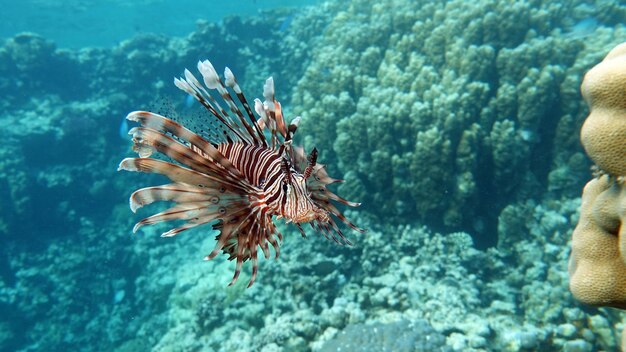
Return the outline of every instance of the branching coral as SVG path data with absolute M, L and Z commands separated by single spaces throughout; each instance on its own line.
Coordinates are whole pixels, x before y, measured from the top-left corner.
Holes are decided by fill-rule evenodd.
M 315 143 L 325 155 L 333 145 L 340 170 L 352 177 L 348 193 L 363 193 L 356 196 L 385 220 L 416 217 L 431 225 L 442 225 L 476 234 L 477 244 L 495 243 L 497 214 L 508 204 L 523 195 L 543 195 L 551 182 L 566 182 L 563 177 L 547 177 L 553 169 L 571 170 L 570 156 L 581 148 L 565 131 L 574 131 L 583 120 L 577 105 L 560 98 L 571 93 L 593 51 L 586 48 L 582 40 L 572 38 L 556 28 L 604 12 L 609 7 L 621 14 L 622 5 L 606 3 L 596 8 L 578 8 L 575 3 L 482 1 L 480 6 L 460 0 L 441 2 L 396 0 L 373 4 L 363 0 L 356 0 L 333 19 L 294 93 L 293 103 L 302 109 L 304 128 L 311 133 L 310 143 Z M 610 43 L 616 41 L 605 31 L 597 40 Z M 491 195 L 489 204 L 483 203 L 485 193 Z M 606 16 L 601 21 L 612 22 Z

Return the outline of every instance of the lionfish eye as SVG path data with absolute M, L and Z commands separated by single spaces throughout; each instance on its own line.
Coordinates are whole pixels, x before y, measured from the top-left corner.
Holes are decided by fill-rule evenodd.
M 286 182 L 284 182 L 282 186 L 283 191 L 286 192 L 287 192 L 288 188 L 288 186 Z

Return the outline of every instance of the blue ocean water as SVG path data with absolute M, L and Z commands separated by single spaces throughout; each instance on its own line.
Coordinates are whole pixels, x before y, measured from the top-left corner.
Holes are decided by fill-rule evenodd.
M 152 0 L 132 1 L 104 1 L 74 0 L 59 2 L 54 1 L 29 0 L 7 4 L 0 14 L 0 37 L 7 38 L 21 32 L 35 32 L 53 41 L 60 47 L 77 49 L 85 47 L 111 47 L 132 36 L 144 33 L 154 33 L 172 36 L 184 36 L 193 31 L 198 20 L 218 22 L 228 15 L 247 16 L 254 16 L 261 10 L 282 7 L 297 7 L 317 4 L 318 0 L 298 0 L 292 1 L 268 0 L 250 0 L 234 2 L 185 0 L 181 1 Z
M 582 189 L 591 178 L 620 190 L 624 181 L 610 170 L 591 171 L 595 154 L 588 156 L 580 141 L 580 129 L 591 111 L 580 91 L 585 74 L 626 38 L 626 4 L 621 1 L 499 1 L 331 0 L 214 2 L 150 0 L 123 2 L 29 0 L 4 5 L 0 15 L 0 126 L 4 142 L 0 149 L 0 351 L 617 351 L 625 318 L 619 309 L 587 306 L 579 301 L 623 308 L 619 276 L 614 293 L 592 279 L 584 297 L 570 293 L 570 276 L 587 269 L 582 258 L 596 246 L 584 246 L 571 237 L 578 223 L 622 224 L 624 214 L 612 215 L 607 223 L 580 209 Z M 230 68 L 264 132 L 258 133 L 234 88 L 231 92 L 232 105 L 222 99 L 211 67 L 231 89 Z M 138 109 L 164 115 L 210 142 L 205 145 L 154 115 L 129 113 Z M 238 164 L 235 150 L 224 147 L 237 141 L 260 145 Z M 597 259 L 601 276 L 621 269 L 619 257 L 609 265 Z M 185 80 L 197 99 L 175 87 L 174 76 Z M 259 166 L 275 140 L 273 167 Z M 134 234 L 135 224 L 161 211 L 161 218 L 147 219 Z M 285 126 L 281 122 L 274 99 L 282 104 Z M 289 124 L 301 117 L 292 141 Z M 229 286 L 240 258 L 241 270 L 235 283 Z M 215 157 L 224 154 L 239 172 Z M 191 227 L 173 237 L 170 228 Z M 605 232 L 613 240 L 624 227 Z M 132 196 L 139 188 L 164 185 Z M 267 218 L 257 209 L 272 207 Z M 619 137 L 624 124 L 612 128 Z

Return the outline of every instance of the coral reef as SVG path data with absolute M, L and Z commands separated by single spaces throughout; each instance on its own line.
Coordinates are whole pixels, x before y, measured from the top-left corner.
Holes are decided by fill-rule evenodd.
M 520 197 L 540 197 L 549 189 L 565 190 L 563 182 L 580 187 L 588 164 L 572 162 L 572 154 L 581 151 L 576 138 L 572 138 L 583 120 L 578 98 L 567 99 L 577 94 L 578 80 L 591 61 L 597 58 L 596 48 L 614 43 L 624 31 L 620 26 L 615 31 L 598 29 L 593 38 L 599 45 L 587 48 L 582 38 L 573 38 L 565 31 L 557 29 L 588 16 L 595 16 L 608 26 L 614 19 L 605 16 L 610 9 L 615 15 L 624 13 L 624 6 L 613 2 L 597 3 L 594 8 L 575 3 L 482 1 L 479 5 L 462 1 L 387 1 L 374 4 L 357 0 L 335 16 L 294 92 L 293 105 L 302 107 L 303 125 L 310 133 L 305 142 L 318 147 L 324 160 L 331 159 L 350 180 L 341 191 L 363 200 L 364 206 L 384 219 L 401 219 L 418 216 L 424 224 L 472 233 L 482 248 L 497 241 L 497 216 L 502 209 Z M 558 177 L 550 171 L 559 169 L 571 177 Z M 483 200 L 487 193 L 491 197 L 487 205 Z
M 601 170 L 613 176 L 626 176 L 626 68 L 626 43 L 622 43 L 610 51 L 602 62 L 586 73 L 581 88 L 582 94 L 590 108 L 590 113 L 581 129 L 581 141 L 588 155 Z
M 608 0 L 589 6 L 581 2 L 515 1 L 354 1 L 331 1 L 310 9 L 279 10 L 248 19 L 230 17 L 219 23 L 199 22 L 197 30 L 183 39 L 150 34 L 131 38 L 114 47 L 64 50 L 36 34 L 20 34 L 0 45 L 0 86 L 4 144 L 0 151 L 0 350 L 77 350 L 87 346 L 101 350 L 140 351 L 238 350 L 265 351 L 321 351 L 373 323 L 382 342 L 390 336 L 409 341 L 414 334 L 398 335 L 412 322 L 456 351 L 614 350 L 620 342 L 616 332 L 623 328 L 623 316 L 613 310 L 579 307 L 567 290 L 568 237 L 578 220 L 579 192 L 591 166 L 578 142 L 578 131 L 587 113 L 578 92 L 583 73 L 626 35 L 624 3 Z M 320 150 L 320 160 L 350 181 L 338 186 L 348 199 L 364 199 L 364 210 L 345 214 L 371 230 L 365 235 L 347 234 L 356 246 L 344 249 L 315 236 L 305 239 L 285 229 L 284 251 L 274 266 L 263 262 L 258 284 L 246 290 L 241 286 L 225 287 L 232 269 L 224 258 L 206 264 L 201 257 L 212 249 L 214 235 L 208 228 L 173 239 L 158 239 L 159 227 L 134 237 L 126 200 L 138 179 L 114 175 L 118 159 L 130 148 L 121 121 L 129 110 L 154 106 L 182 120 L 198 117 L 197 107 L 189 106 L 167 78 L 207 57 L 236 71 L 244 90 L 258 96 L 265 76 L 273 74 L 288 116 L 301 113 L 303 144 Z M 570 29 L 589 17 L 596 21 L 591 41 Z
M 220 24 L 200 22 L 197 30 L 185 38 L 172 38 L 151 34 L 144 34 L 125 41 L 110 49 L 86 48 L 76 51 L 57 49 L 53 43 L 35 34 L 23 33 L 7 40 L 0 47 L 0 93 L 4 97 L 0 102 L 6 122 L 2 128 L 4 138 L 10 141 L 0 152 L 3 161 L 0 165 L 0 183 L 3 196 L 0 200 L 0 233 L 37 233 L 30 219 L 36 217 L 52 229 L 68 223 L 78 227 L 77 217 L 67 216 L 74 212 L 95 218 L 106 218 L 110 211 L 105 207 L 80 205 L 83 199 L 96 199 L 107 204 L 120 202 L 127 190 L 125 184 L 111 184 L 116 154 L 121 155 L 128 147 L 120 124 L 130 108 L 154 106 L 163 113 L 172 113 L 176 110 L 194 117 L 198 112 L 185 107 L 184 100 L 167 77 L 180 76 L 180 67 L 186 67 L 209 55 L 222 65 L 227 63 L 238 74 L 246 91 L 260 92 L 262 87 L 246 87 L 254 82 L 263 82 L 267 75 L 274 73 L 287 88 L 294 85 L 304 67 L 309 52 L 306 48 L 328 20 L 323 14 L 325 7 L 305 18 L 311 20 L 287 32 L 281 32 L 275 19 L 294 14 L 286 10 L 262 13 L 260 17 L 243 20 L 235 16 L 227 18 Z M 292 21 L 297 26 L 306 16 L 299 16 Z M 295 42 L 298 35 L 298 46 L 291 51 L 286 49 Z M 289 68 L 288 74 L 282 74 L 284 65 Z M 293 55 L 297 55 L 298 61 L 292 61 Z M 125 191 L 110 192 L 112 188 Z M 289 92 L 281 86 L 280 91 Z M 69 192 L 75 196 L 68 199 Z
M 570 288 L 574 296 L 583 303 L 601 306 L 608 306 L 626 309 L 626 259 L 623 254 L 624 242 L 626 235 L 626 226 L 622 226 L 626 221 L 626 186 L 622 183 L 618 183 L 606 176 L 589 181 L 583 191 L 580 221 L 572 236 L 572 251 L 569 268 L 570 278 Z
M 590 157 L 604 174 L 588 182 L 583 191 L 580 219 L 572 235 L 572 249 L 569 261 L 570 289 L 575 298 L 586 304 L 626 309 L 626 259 L 624 255 L 626 232 L 626 184 L 624 178 L 626 174 L 626 105 L 624 101 L 626 95 L 626 43 L 622 43 L 611 50 L 603 60 L 586 74 L 581 86 L 581 90 L 590 111 L 580 133 L 582 143 Z M 622 331 L 622 349 L 626 348 L 624 333 Z
M 333 339 L 328 341 L 319 352 L 351 351 L 358 350 L 387 352 L 396 351 L 400 352 L 421 351 L 451 351 L 450 347 L 445 345 L 445 340 L 444 336 L 435 331 L 425 320 L 419 320 L 414 322 L 402 321 L 386 324 L 375 323 L 367 325 L 363 324 L 350 324 Z
M 375 321 L 385 324 L 426 319 L 434 329 L 445 336 L 446 344 L 456 350 L 554 350 L 579 346 L 601 346 L 610 350 L 618 340 L 612 332 L 619 320 L 608 311 L 586 312 L 578 308 L 567 290 L 567 235 L 577 220 L 578 199 L 541 205 L 531 202 L 507 207 L 500 219 L 500 231 L 507 236 L 496 250 L 485 252 L 476 250 L 469 235 L 463 233 L 437 234 L 425 228 L 378 226 L 384 229 L 370 231 L 367 236 L 358 238 L 358 246 L 349 250 L 333 247 L 321 238 L 310 238 L 307 242 L 295 241 L 296 233 L 286 233 L 285 249 L 278 262 L 263 266 L 262 284 L 247 290 L 237 285 L 234 289 L 223 287 L 229 271 L 220 266 L 230 265 L 223 259 L 213 263 L 200 262 L 198 251 L 211 251 L 212 236 L 178 238 L 170 243 L 159 244 L 158 229 L 150 230 L 137 241 L 136 255 L 153 263 L 138 282 L 135 294 L 141 302 L 149 298 L 154 313 L 143 322 L 142 331 L 160 330 L 163 334 L 150 333 L 151 343 L 159 350 L 187 350 L 207 346 L 213 349 L 235 350 L 244 347 L 259 351 L 320 350 L 349 326 Z M 370 228 L 377 228 L 365 219 L 358 219 Z M 257 297 L 272 297 L 262 301 Z
M 86 48 L 75 51 L 57 49 L 53 43 L 35 34 L 22 33 L 0 44 L 0 86 L 4 144 L 0 151 L 0 234 L 6 244 L 0 247 L 0 349 L 15 350 L 36 344 L 39 349 L 58 350 L 66 346 L 93 345 L 109 351 L 121 343 L 131 349 L 133 344 L 125 343 L 129 336 L 140 329 L 137 325 L 144 315 L 165 310 L 165 301 L 152 299 L 142 307 L 136 306 L 135 285 L 150 293 L 150 287 L 170 287 L 164 280 L 148 283 L 138 278 L 137 259 L 127 260 L 135 252 L 127 230 L 131 227 L 126 208 L 123 215 L 117 214 L 116 206 L 127 203 L 127 196 L 132 187 L 127 181 L 114 176 L 117 161 L 129 148 L 122 119 L 129 109 L 153 104 L 171 113 L 175 108 L 183 113 L 196 114 L 184 106 L 184 99 L 176 91 L 175 102 L 168 95 L 176 90 L 167 77 L 179 76 L 179 68 L 211 54 L 219 61 L 234 64 L 246 79 L 244 83 L 263 82 L 268 72 L 278 72 L 288 53 L 280 49 L 282 37 L 292 37 L 294 33 L 279 32 L 275 17 L 290 14 L 283 10 L 253 19 L 227 18 L 219 25 L 203 23 L 186 38 L 172 38 L 155 35 L 144 35 L 129 39 L 110 49 Z M 311 18 L 312 28 L 297 30 L 303 41 L 325 22 L 321 9 Z M 289 64 L 296 76 L 285 75 L 293 85 L 306 61 Z M 300 58 L 307 58 L 306 44 L 300 43 Z M 157 343 L 151 334 L 144 342 L 151 346 Z M 248 33 L 267 37 L 263 40 L 250 38 Z M 216 44 L 209 54 L 206 43 Z M 119 269 L 103 269 L 111 265 Z M 255 54 L 246 56 L 242 52 Z

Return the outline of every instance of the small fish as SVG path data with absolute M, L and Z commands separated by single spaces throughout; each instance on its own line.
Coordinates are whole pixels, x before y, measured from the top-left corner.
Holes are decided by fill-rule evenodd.
M 175 86 L 187 93 L 207 109 L 216 121 L 202 127 L 201 135 L 166 117 L 147 111 L 132 111 L 126 119 L 139 123 L 139 127 L 132 128 L 133 150 L 139 154 L 139 158 L 126 158 L 120 164 L 118 170 L 163 174 L 173 183 L 136 190 L 130 197 L 130 207 L 133 212 L 144 206 L 157 201 L 168 201 L 176 203 L 171 208 L 141 220 L 133 227 L 133 232 L 146 225 L 178 220 L 183 224 L 162 234 L 163 237 L 170 237 L 189 229 L 211 223 L 214 230 L 219 230 L 215 247 L 205 260 L 211 260 L 222 250 L 230 260 L 236 260 L 235 273 L 229 285 L 236 283 L 244 261 L 252 260 L 252 272 L 248 287 L 254 283 L 258 267 L 257 254 L 259 247 L 266 259 L 270 257 L 269 243 L 274 248 L 276 259 L 279 255 L 282 236 L 275 226 L 275 220 L 282 218 L 296 227 L 302 236 L 306 237 L 302 224 L 309 222 L 312 228 L 341 245 L 352 245 L 338 226 L 336 219 L 360 233 L 365 231 L 349 221 L 332 202 L 337 202 L 353 207 L 361 205 L 344 199 L 325 188 L 330 184 L 342 181 L 330 177 L 322 164 L 317 163 L 317 149 L 313 149 L 307 156 L 303 148 L 291 144 L 301 117 L 295 117 L 289 125 L 284 122 L 281 105 L 274 97 L 274 82 L 271 77 L 266 80 L 263 95 L 265 100 L 255 99 L 253 111 L 230 69 L 226 68 L 224 81 L 219 77 L 209 60 L 197 63 L 204 85 L 188 70 L 184 70 L 184 77 L 174 79 Z M 150 158 L 154 152 L 161 153 L 176 163 Z M 215 96 L 219 96 L 222 102 L 218 102 Z M 228 112 L 222 105 L 227 105 Z
M 587 37 L 593 33 L 601 25 L 594 17 L 588 17 L 576 23 L 572 28 L 571 26 L 570 30 L 564 35 L 567 37 L 573 39 L 581 39 Z
M 282 21 L 280 26 L 279 29 L 280 32 L 285 32 L 289 27 L 293 20 L 295 16 L 296 15 L 292 14 L 290 15 L 289 15 Z

